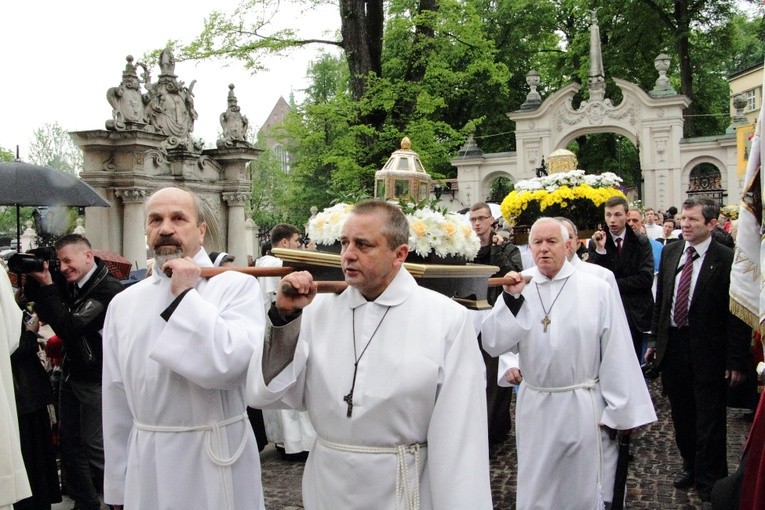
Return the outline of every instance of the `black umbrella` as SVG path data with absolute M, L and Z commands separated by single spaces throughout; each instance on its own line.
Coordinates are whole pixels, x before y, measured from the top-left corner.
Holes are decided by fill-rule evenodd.
M 20 236 L 20 221 L 19 210 L 20 206 L 95 206 L 110 207 L 110 203 L 103 198 L 91 187 L 83 181 L 72 175 L 59 170 L 18 161 L 11 162 L 0 162 L 0 205 L 16 205 L 17 221 L 17 249 L 21 251 Z

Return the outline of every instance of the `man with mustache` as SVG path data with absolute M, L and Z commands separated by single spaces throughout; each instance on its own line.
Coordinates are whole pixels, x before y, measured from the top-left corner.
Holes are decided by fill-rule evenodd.
M 318 440 L 309 454 L 303 477 L 303 502 L 306 509 L 343 509 L 388 510 L 398 508 L 487 510 L 492 508 L 489 475 L 484 366 L 468 311 L 442 295 L 420 287 L 403 265 L 408 253 L 409 225 L 403 213 L 395 206 L 376 199 L 356 204 L 341 230 L 341 266 L 349 287 L 339 295 L 318 295 L 310 272 L 294 272 L 283 278 L 269 317 L 275 328 L 262 353 L 255 353 L 247 381 L 250 405 L 279 404 L 308 411 Z
M 62 464 L 66 474 L 66 487 L 69 495 L 80 510 L 98 510 L 100 506 L 99 496 L 104 469 L 103 431 L 101 418 L 102 406 L 102 330 L 108 305 L 116 294 L 123 290 L 120 282 L 110 274 L 104 262 L 94 256 L 88 239 L 78 234 L 69 234 L 58 239 L 54 246 L 59 263 L 59 272 L 67 283 L 63 289 L 55 281 L 46 261 L 42 271 L 29 273 L 38 285 L 28 284 L 25 290 L 26 297 L 35 303 L 35 309 L 40 319 L 49 324 L 58 337 L 63 341 L 64 354 L 59 395 L 59 424 Z
M 249 360 L 254 351 L 261 349 L 264 332 L 263 306 L 257 279 L 232 271 L 207 279 L 200 279 L 200 268 L 213 266 L 202 245 L 206 230 L 198 197 L 177 187 L 158 189 L 145 205 L 147 240 L 154 254 L 154 274 L 127 289 L 110 306 L 104 327 L 104 430 L 106 461 L 105 501 L 120 508 L 147 510 L 174 508 L 229 510 L 264 508 L 258 449 L 245 412 L 244 387 Z

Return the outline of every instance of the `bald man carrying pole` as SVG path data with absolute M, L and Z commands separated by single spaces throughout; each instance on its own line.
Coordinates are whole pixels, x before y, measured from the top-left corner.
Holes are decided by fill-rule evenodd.
M 613 430 L 627 435 L 635 428 L 656 420 L 656 416 L 631 345 L 628 325 L 623 311 L 610 286 L 602 279 L 575 269 L 566 258 L 569 233 L 562 223 L 552 218 L 541 218 L 531 227 L 530 244 L 536 267 L 520 273 L 509 272 L 517 283 L 503 287 L 504 292 L 482 324 L 483 347 L 494 356 L 510 351 L 519 354 L 519 367 L 523 375 L 516 406 L 516 433 L 518 452 L 517 510 L 560 508 L 594 510 L 611 501 L 618 445 L 611 437 Z M 529 284 L 523 276 L 531 276 Z
M 122 292 L 110 305 L 104 326 L 103 419 L 106 464 L 104 496 L 107 503 L 129 510 L 192 509 L 236 510 L 264 508 L 257 444 L 245 411 L 245 382 L 250 356 L 263 345 L 264 315 L 260 289 L 256 278 L 230 271 L 210 279 L 200 279 L 200 268 L 213 266 L 202 245 L 206 229 L 196 195 L 173 187 L 156 191 L 146 202 L 146 231 L 149 244 L 154 253 L 155 269 L 152 275 Z

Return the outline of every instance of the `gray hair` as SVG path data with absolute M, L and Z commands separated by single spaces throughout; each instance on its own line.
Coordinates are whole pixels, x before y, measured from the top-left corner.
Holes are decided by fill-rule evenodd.
M 567 229 L 563 223 L 557 219 L 552 217 L 539 217 L 533 224 L 530 231 L 529 236 L 529 240 L 532 239 L 536 228 L 538 224 L 545 223 L 554 223 L 559 226 L 563 242 L 567 241 L 569 238 L 569 234 Z
M 353 206 L 351 213 L 356 214 L 378 214 L 386 216 L 382 233 L 386 239 L 391 250 L 394 250 L 402 245 L 408 244 L 409 234 L 409 227 L 408 220 L 399 207 L 378 199 L 370 199 L 358 203 Z

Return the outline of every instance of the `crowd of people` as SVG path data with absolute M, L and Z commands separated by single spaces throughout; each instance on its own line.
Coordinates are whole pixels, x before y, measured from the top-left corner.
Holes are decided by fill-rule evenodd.
M 751 329 L 727 310 L 734 226 L 719 216 L 719 207 L 710 200 L 691 198 L 667 215 L 633 208 L 622 197 L 605 202 L 604 228 L 581 243 L 576 226 L 566 218 L 539 218 L 530 229 L 527 259 L 485 203 L 474 204 L 466 215 L 482 246 L 473 262 L 496 266 L 505 285 L 487 288 L 488 311 L 469 310 L 442 295 L 419 286 L 404 264 L 409 252 L 407 219 L 398 207 L 376 199 L 357 203 L 342 228 L 341 268 L 348 288 L 340 294 L 320 294 L 310 271 L 256 279 L 232 270 L 204 279 L 201 268 L 237 264 L 227 252 L 207 252 L 203 246 L 207 228 L 196 195 L 172 186 L 153 193 L 145 204 L 147 241 L 153 256 L 149 277 L 123 289 L 81 234 L 65 235 L 54 244 L 56 259 L 18 277 L 15 293 L 5 271 L 0 271 L 0 453 L 0 508 L 44 509 L 61 500 L 61 473 L 75 510 L 100 509 L 102 500 L 114 510 L 189 508 L 229 509 L 264 508 L 259 453 L 271 441 L 286 458 L 306 462 L 301 489 L 306 509 L 493 509 L 489 468 L 490 446 L 507 440 L 515 411 L 518 474 L 516 509 L 624 509 L 624 485 L 616 467 L 626 461 L 620 448 L 637 429 L 657 420 L 645 378 L 660 375 L 669 402 L 682 469 L 672 481 L 679 490 L 694 487 L 706 508 L 721 508 L 726 476 L 726 407 L 731 389 L 755 380 L 751 368 Z M 301 249 L 299 228 L 281 223 L 271 229 L 269 247 Z M 279 268 L 283 262 L 266 248 L 250 265 Z M 46 355 L 39 327 L 42 322 L 55 334 Z M 63 346 L 61 360 L 52 347 L 58 341 Z

